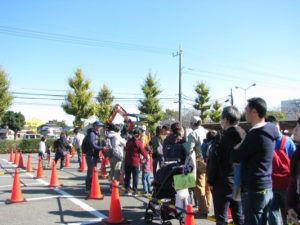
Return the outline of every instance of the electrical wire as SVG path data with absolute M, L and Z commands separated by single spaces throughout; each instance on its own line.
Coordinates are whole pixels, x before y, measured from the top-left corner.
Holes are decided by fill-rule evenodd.
M 81 45 L 93 47 L 104 47 L 117 49 L 122 50 L 138 51 L 151 53 L 166 54 L 171 54 L 174 50 L 169 49 L 150 46 L 139 45 L 135 44 L 112 41 L 101 40 L 83 37 L 53 33 L 39 31 L 20 28 L 5 26 L 0 26 L 0 34 L 8 35 L 12 36 L 21 37 L 51 41 L 59 42 L 64 43 Z

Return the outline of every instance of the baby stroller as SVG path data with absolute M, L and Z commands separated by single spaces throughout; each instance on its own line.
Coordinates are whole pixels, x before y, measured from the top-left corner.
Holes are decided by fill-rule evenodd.
M 189 165 L 184 165 L 185 159 L 185 153 L 183 146 L 174 144 L 178 146 L 172 146 L 176 149 L 169 151 L 169 154 L 164 154 L 165 159 L 162 167 L 158 171 L 155 179 L 152 184 L 153 188 L 152 196 L 148 203 L 145 214 L 145 223 L 151 223 L 155 216 L 160 218 L 162 225 L 169 225 L 173 224 L 169 220 L 175 219 L 179 220 L 180 225 L 183 225 L 184 223 L 183 219 L 184 215 L 181 211 L 178 212 L 175 206 L 174 208 L 177 193 L 174 187 L 173 176 L 176 175 L 181 174 L 184 172 L 190 172 L 193 168 Z

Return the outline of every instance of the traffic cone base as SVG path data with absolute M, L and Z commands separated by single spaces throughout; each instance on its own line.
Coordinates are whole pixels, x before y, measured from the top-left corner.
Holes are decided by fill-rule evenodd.
M 112 225 L 116 224 L 123 225 L 130 224 L 130 222 L 128 220 L 124 219 L 122 221 L 118 222 L 109 222 L 109 218 L 108 220 L 107 218 L 105 219 L 102 221 L 100 221 L 104 224 L 108 225 Z
M 23 199 L 18 201 L 14 201 L 10 199 L 7 199 L 5 202 L 5 204 L 9 204 L 18 203 L 22 203 L 27 201 L 24 197 Z

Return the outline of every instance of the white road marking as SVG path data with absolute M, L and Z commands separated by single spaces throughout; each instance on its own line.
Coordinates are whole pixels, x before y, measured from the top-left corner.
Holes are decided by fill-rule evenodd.
M 53 188 L 53 190 L 57 192 L 74 203 L 75 204 L 82 208 L 84 210 L 98 218 L 94 221 L 91 220 L 86 222 L 72 224 L 72 225 L 79 224 L 81 225 L 94 223 L 95 222 L 99 222 L 108 217 L 99 212 L 95 209 L 83 202 L 75 197 L 64 191 L 56 188 Z M 37 179 L 38 182 L 48 187 L 49 183 L 41 179 Z M 33 178 L 34 176 L 33 174 L 27 173 L 25 174 Z M 7 159 L 1 159 L 4 161 L 8 163 L 11 163 L 6 160 Z M 32 200 L 33 202 L 33 199 Z
M 4 185 L 0 186 L 0 188 L 11 187 L 13 186 L 11 185 Z M 30 183 L 25 185 L 28 186 L 33 185 L 37 185 L 41 183 Z M 25 186 L 24 184 L 21 184 L 21 186 Z M 11 177 L 11 176 L 10 175 L 10 177 Z

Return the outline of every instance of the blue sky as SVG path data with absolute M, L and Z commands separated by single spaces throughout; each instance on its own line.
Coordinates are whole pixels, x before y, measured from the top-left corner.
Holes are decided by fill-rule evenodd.
M 172 52 L 176 52 L 181 44 L 183 51 L 183 93 L 190 99 L 195 98 L 194 87 L 198 81 L 205 81 L 211 90 L 211 98 L 223 100 L 230 93 L 230 88 L 234 88 L 234 99 L 237 106 L 241 108 L 244 106 L 244 92 L 234 86 L 247 87 L 254 82 L 258 85 L 247 90 L 247 97 L 260 96 L 266 99 L 270 107 L 279 107 L 280 100 L 299 98 L 300 70 L 300 19 L 299 15 L 300 1 L 294 0 L 266 0 L 180 1 L 175 0 L 169 1 L 92 1 L 48 0 L 38 1 L 34 0 L 20 1 L 11 0 L 0 2 L 0 65 L 9 75 L 12 91 L 51 94 L 64 94 L 56 90 L 68 90 L 67 80 L 79 66 L 92 82 L 92 89 L 97 93 L 103 84 L 109 85 L 116 97 L 137 97 L 141 93 L 140 87 L 149 71 L 155 74 L 163 92 L 161 97 L 175 98 L 178 91 L 178 58 L 172 56 Z M 60 102 L 51 100 L 15 99 L 13 110 L 23 112 L 27 118 L 34 116 L 45 120 L 54 118 L 72 120 L 63 113 L 59 106 Z M 119 101 L 129 111 L 136 111 L 136 101 Z M 161 101 L 164 108 L 177 108 L 175 101 L 170 99 Z M 193 101 L 185 100 L 184 107 L 190 108 Z M 35 90 L 33 89 L 49 89 L 49 91 Z

